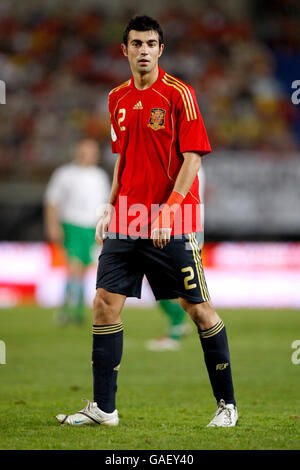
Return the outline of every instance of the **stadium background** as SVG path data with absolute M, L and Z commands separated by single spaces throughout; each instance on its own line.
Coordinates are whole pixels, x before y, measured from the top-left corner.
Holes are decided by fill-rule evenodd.
M 144 13 L 154 15 L 163 25 L 167 47 L 160 63 L 167 71 L 189 83 L 195 88 L 213 150 L 212 154 L 204 159 L 206 178 L 205 205 L 205 245 L 203 257 L 212 298 L 217 306 L 300 307 L 300 299 L 297 289 L 300 279 L 300 223 L 299 208 L 300 184 L 300 106 L 292 103 L 292 82 L 298 78 L 300 67 L 299 4 L 296 0 L 164 1 L 153 0 L 148 4 L 133 0 L 95 1 L 75 1 L 65 14 L 67 2 L 30 0 L 25 2 L 3 0 L 0 5 L 0 79 L 6 83 L 6 103 L 0 106 L 0 306 L 10 306 L 33 300 L 44 306 L 55 306 L 63 294 L 64 262 L 62 250 L 44 242 L 42 206 L 45 187 L 51 173 L 56 167 L 70 159 L 74 143 L 81 135 L 96 138 L 101 147 L 103 167 L 112 175 L 114 160 L 110 149 L 107 95 L 110 89 L 129 78 L 129 66 L 119 50 L 124 25 L 131 15 Z M 94 287 L 94 269 L 87 275 L 87 302 L 91 303 Z M 146 284 L 143 302 L 154 303 Z

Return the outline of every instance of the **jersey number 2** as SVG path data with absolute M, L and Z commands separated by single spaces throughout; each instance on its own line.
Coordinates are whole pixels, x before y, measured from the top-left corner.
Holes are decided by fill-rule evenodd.
M 121 126 L 121 124 L 124 120 L 125 118 L 126 112 L 125 108 L 120 108 L 122 109 L 119 109 L 118 113 L 120 116 L 118 120 L 118 124 L 121 131 L 125 131 L 125 126 Z

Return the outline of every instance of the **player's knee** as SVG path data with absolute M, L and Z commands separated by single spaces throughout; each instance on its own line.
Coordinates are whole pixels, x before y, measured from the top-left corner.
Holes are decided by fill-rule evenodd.
M 212 304 L 211 301 L 201 302 L 203 303 L 194 304 L 189 302 L 184 299 L 181 299 L 181 305 L 184 309 L 189 315 L 195 324 L 201 329 L 206 329 L 212 327 L 218 320 L 219 322 L 219 317 Z
M 94 324 L 107 324 L 114 323 L 115 319 L 118 314 L 115 310 L 113 306 L 108 300 L 104 293 L 98 290 L 97 291 L 94 299 L 93 308 L 93 318 Z

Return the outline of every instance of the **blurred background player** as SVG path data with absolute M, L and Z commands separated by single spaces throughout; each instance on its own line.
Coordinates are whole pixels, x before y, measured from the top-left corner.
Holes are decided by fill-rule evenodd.
M 181 339 L 192 331 L 192 327 L 187 322 L 187 315 L 177 300 L 164 299 L 159 301 L 158 304 L 160 311 L 162 311 L 167 321 L 167 329 L 166 334 L 146 342 L 146 348 L 152 351 L 176 351 L 180 349 L 181 343 Z M 204 202 L 205 180 L 205 175 L 203 167 L 202 165 L 198 173 L 199 187 L 199 193 L 201 202 L 200 206 L 202 229 L 203 227 L 202 238 L 200 241 L 201 251 L 204 243 Z
M 59 243 L 64 245 L 67 257 L 67 279 L 65 289 L 64 302 L 60 309 L 55 314 L 55 320 L 61 324 L 65 324 L 72 320 L 78 323 L 82 322 L 84 315 L 84 277 L 87 267 L 94 261 L 93 254 L 95 247 L 95 226 L 101 210 L 101 205 L 107 201 L 110 191 L 109 179 L 105 171 L 98 166 L 100 154 L 97 142 L 91 139 L 82 139 L 76 144 L 74 160 L 57 168 L 52 175 L 47 187 L 45 195 L 45 229 L 47 238 L 54 243 Z

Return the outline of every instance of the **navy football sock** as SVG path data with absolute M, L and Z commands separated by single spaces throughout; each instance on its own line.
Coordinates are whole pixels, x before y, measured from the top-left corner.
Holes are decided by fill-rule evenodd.
M 208 372 L 213 392 L 218 403 L 223 398 L 226 404 L 236 404 L 234 394 L 231 371 L 230 357 L 227 336 L 225 326 L 221 319 L 218 323 L 211 328 L 204 330 L 198 330 L 204 354 L 204 357 Z
M 93 376 L 94 400 L 102 411 L 109 413 L 113 412 L 115 409 L 115 399 L 117 388 L 117 377 L 122 355 L 123 345 L 123 323 L 111 325 L 93 325 L 93 350 L 92 354 Z

